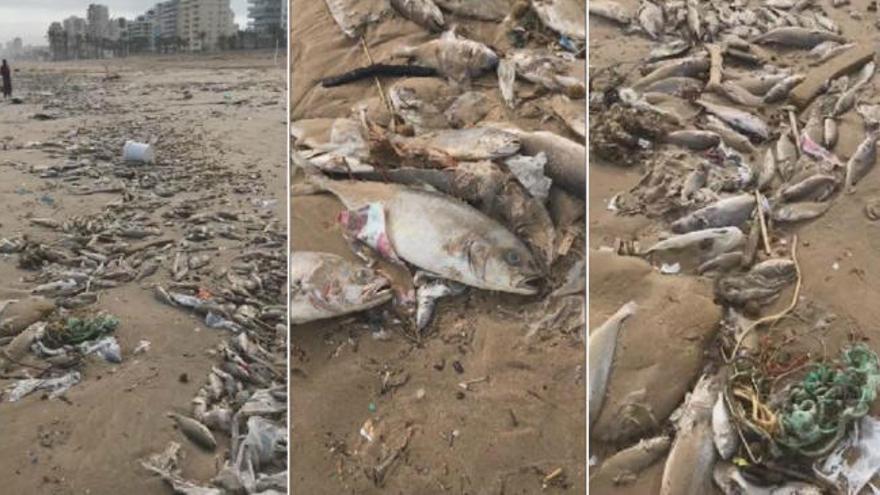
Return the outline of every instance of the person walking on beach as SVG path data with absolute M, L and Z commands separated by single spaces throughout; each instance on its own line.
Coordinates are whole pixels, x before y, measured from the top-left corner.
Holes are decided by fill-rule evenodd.
M 2 65 L 0 65 L 0 77 L 2 77 L 2 88 L 4 99 L 12 96 L 12 92 L 11 73 L 9 66 L 6 59 L 2 59 Z

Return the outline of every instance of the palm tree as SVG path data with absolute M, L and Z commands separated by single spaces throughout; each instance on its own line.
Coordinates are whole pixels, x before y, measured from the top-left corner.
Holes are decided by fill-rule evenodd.
M 62 50 L 64 50 L 64 41 L 66 38 L 66 33 L 60 22 L 53 22 L 48 29 L 47 35 L 53 59 L 56 61 L 62 59 Z

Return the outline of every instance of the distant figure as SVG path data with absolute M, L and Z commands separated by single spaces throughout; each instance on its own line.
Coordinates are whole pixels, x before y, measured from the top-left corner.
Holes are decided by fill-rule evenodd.
M 2 88 L 4 99 L 12 96 L 12 92 L 11 73 L 9 66 L 7 63 L 6 59 L 2 59 L 2 66 L 0 66 L 0 77 L 2 77 Z

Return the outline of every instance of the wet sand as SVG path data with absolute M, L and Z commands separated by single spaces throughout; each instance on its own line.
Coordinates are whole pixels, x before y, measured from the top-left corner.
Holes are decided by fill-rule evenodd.
M 393 326 L 382 331 L 383 312 L 377 312 L 291 327 L 292 400 L 291 482 L 298 492 L 319 494 L 428 493 L 583 493 L 586 485 L 584 344 L 579 326 L 570 327 L 568 317 L 527 337 L 532 325 L 557 308 L 538 297 L 506 295 L 471 289 L 466 294 L 439 301 L 436 315 L 420 345 L 409 341 Z M 316 81 L 369 63 L 360 44 L 345 38 L 322 2 L 293 2 L 291 120 L 327 119 L 317 132 L 326 132 L 335 117 L 349 116 L 355 103 L 368 101 L 378 109 L 378 92 L 372 79 L 325 90 Z M 334 218 L 344 208 L 335 198 L 320 195 L 291 197 L 292 249 L 328 251 L 356 261 Z M 503 106 L 494 73 L 472 82 L 475 88 L 489 95 L 487 121 L 510 121 L 528 129 L 546 128 L 567 135 L 563 125 L 553 119 L 543 120 L 542 99 L 526 101 L 515 115 Z M 403 46 L 426 41 L 436 36 L 393 14 L 367 31 L 367 42 L 373 59 L 378 62 Z M 493 44 L 495 24 L 450 17 L 474 39 Z M 578 235 L 567 256 L 555 265 L 551 279 L 557 284 L 573 261 L 582 257 L 583 241 Z M 405 447 L 377 483 L 368 473 L 404 443 Z M 358 432 L 369 419 L 383 441 L 369 444 Z M 403 288 L 412 283 L 393 267 L 381 264 Z M 542 479 L 561 467 L 563 475 L 542 491 Z M 464 389 L 459 383 L 489 377 Z M 425 80 L 424 85 L 446 86 L 436 80 Z M 383 389 L 383 378 L 399 385 Z M 384 79 L 386 92 L 397 79 Z M 528 85 L 519 85 L 521 93 L 529 94 Z
M 30 224 L 30 217 L 51 217 L 59 220 L 102 212 L 122 195 L 111 192 L 74 197 L 65 181 L 42 179 L 30 169 L 64 162 L 66 153 L 26 144 L 59 141 L 78 132 L 123 127 L 142 130 L 131 139 L 155 139 L 159 157 L 169 161 L 168 148 L 185 149 L 192 159 L 216 163 L 214 171 L 228 174 L 227 184 L 216 180 L 205 181 L 201 190 L 182 192 L 167 200 L 170 205 L 191 197 L 207 208 L 218 207 L 211 195 L 228 195 L 227 208 L 256 211 L 249 203 L 252 197 L 273 201 L 273 214 L 284 229 L 286 190 L 285 62 L 282 56 L 275 65 L 272 53 L 239 53 L 203 57 L 175 56 L 115 60 L 13 65 L 16 94 L 26 101 L 18 106 L 0 101 L 0 138 L 9 149 L 0 155 L 0 222 L 3 238 L 24 234 L 33 239 L 51 241 L 58 235 Z M 183 476 L 204 483 L 215 475 L 228 441 L 211 454 L 199 449 L 181 435 L 165 415 L 166 411 L 190 412 L 190 402 L 217 361 L 213 348 L 229 334 L 207 327 L 196 315 L 156 301 L 151 286 L 171 283 L 167 264 L 149 278 L 101 292 L 98 303 L 86 309 L 110 311 L 122 322 L 116 332 L 124 362 L 112 366 L 92 356 L 81 370 L 83 381 L 67 392 L 65 400 L 44 400 L 38 392 L 16 403 L 0 402 L 0 433 L 5 449 L 0 471 L 5 493 L 92 494 L 128 493 L 167 494 L 172 490 L 141 467 L 139 460 L 163 449 L 172 440 L 183 444 Z M 33 273 L 16 268 L 16 255 L 4 255 L 0 262 L 3 286 L 31 290 Z M 220 253 L 197 278 L 209 284 L 218 270 L 247 247 L 238 242 L 224 241 Z M 160 217 L 168 207 L 142 212 L 159 221 L 166 236 L 180 240 L 187 223 L 169 223 Z M 31 115 L 61 107 L 57 120 L 37 121 Z M 231 184 L 252 183 L 253 195 L 232 194 Z M 132 351 L 142 339 L 152 342 L 148 352 L 133 356 Z M 120 77 L 102 81 L 109 73 Z M 0 388 L 12 382 L 3 377 Z

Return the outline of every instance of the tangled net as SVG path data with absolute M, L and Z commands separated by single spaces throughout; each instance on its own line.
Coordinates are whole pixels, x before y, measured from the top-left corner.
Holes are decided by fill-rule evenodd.
M 119 324 L 119 320 L 115 316 L 104 314 L 100 314 L 92 318 L 83 319 L 74 317 L 68 318 L 64 324 L 53 325 L 49 327 L 46 336 L 43 341 L 49 348 L 56 349 L 68 345 L 75 345 L 100 338 L 115 331 Z

